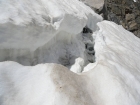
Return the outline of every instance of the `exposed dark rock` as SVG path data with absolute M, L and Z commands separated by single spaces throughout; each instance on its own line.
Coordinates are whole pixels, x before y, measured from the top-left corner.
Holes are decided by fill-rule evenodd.
M 128 22 L 134 20 L 135 20 L 135 15 L 133 14 L 129 14 L 129 13 L 125 15 L 125 19 L 127 23 Z
M 104 5 L 102 9 L 101 10 L 97 9 L 94 9 L 94 11 L 103 16 L 104 19 L 107 20 L 112 21 L 118 24 L 123 26 L 126 29 L 132 32 L 137 36 L 140 37 L 139 33 L 140 29 L 140 0 L 137 0 L 137 2 L 135 2 L 132 0 L 105 0 L 104 3 Z
M 98 3 L 100 2 L 104 3 L 103 8 L 101 4 L 99 9 L 95 5 L 97 1 L 98 0 L 79 0 L 83 2 L 90 7 L 97 13 L 101 15 L 106 20 L 112 21 L 118 24 L 123 26 L 124 28 L 133 33 L 138 37 L 140 38 L 140 0 L 137 0 L 137 2 L 135 2 L 132 0 L 99 0 Z
M 87 26 L 83 28 L 83 33 L 92 33 L 92 32 L 91 28 L 90 30 Z
M 100 11 L 102 14 L 103 12 L 104 19 L 107 20 L 112 21 L 118 24 L 123 26 L 126 29 L 132 32 L 138 37 L 140 37 L 140 0 L 137 0 L 137 2 L 135 2 L 132 0 L 105 0 L 104 7 L 103 9 L 105 9 Z

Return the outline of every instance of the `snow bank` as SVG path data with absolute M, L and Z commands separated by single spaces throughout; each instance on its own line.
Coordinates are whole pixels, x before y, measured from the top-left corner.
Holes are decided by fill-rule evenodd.
M 83 46 L 85 46 L 79 42 L 77 39 L 78 34 L 80 34 L 85 26 L 87 26 L 94 31 L 96 30 L 96 23 L 102 20 L 102 18 L 98 15 L 93 12 L 90 8 L 86 6 L 82 3 L 76 0 L 53 0 L 49 1 L 43 0 L 35 0 L 37 1 L 29 0 L 1 0 L 0 3 L 0 57 L 0 61 L 5 61 L 10 60 L 18 62 L 24 65 L 35 65 L 39 63 L 49 62 L 65 64 L 69 64 L 69 61 L 63 61 L 59 59 L 69 59 L 63 57 L 71 55 L 72 61 L 70 61 L 70 66 L 72 62 L 73 64 L 74 59 L 78 57 L 82 57 L 83 55 L 84 54 L 80 52 L 84 50 Z M 73 52 L 68 52 L 73 49 L 77 50 Z
M 66 67 L 56 64 L 41 64 L 34 66 L 23 66 L 17 63 L 13 62 L 1 62 L 0 65 L 0 105 L 60 105 L 140 105 L 140 67 L 139 63 L 140 59 L 140 40 L 131 33 L 126 30 L 121 26 L 115 24 L 114 22 L 105 21 L 98 23 L 99 30 L 93 34 L 95 40 L 96 63 L 89 63 L 84 70 L 89 70 L 79 75 L 69 71 Z M 77 62 L 81 62 L 81 58 L 77 58 Z
M 93 36 L 95 39 L 95 41 L 96 63 L 92 65 L 93 64 L 88 64 L 90 65 L 85 68 L 85 70 L 89 69 L 90 71 L 86 73 L 90 78 L 88 83 L 89 83 L 91 91 L 92 91 L 91 95 L 95 101 L 95 105 L 139 105 L 140 103 L 140 74 L 140 67 L 139 63 L 140 59 L 140 39 L 135 36 L 131 33 L 126 30 L 121 26 L 117 25 L 112 22 L 104 21 L 100 23 L 98 23 L 98 25 L 100 30 L 93 34 Z
M 0 105 L 93 105 L 92 99 L 87 91 L 87 89 L 88 89 L 84 83 L 86 83 L 85 80 L 86 77 L 82 77 L 78 75 L 77 75 L 70 71 L 65 67 L 60 65 L 54 64 L 42 64 L 31 67 L 25 66 L 23 66 L 17 63 L 13 62 L 3 62 L 1 63 L 0 64 Z

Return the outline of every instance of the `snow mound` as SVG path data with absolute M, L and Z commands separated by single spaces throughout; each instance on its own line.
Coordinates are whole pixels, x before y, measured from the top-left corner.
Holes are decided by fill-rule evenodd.
M 83 59 L 83 53 L 80 51 L 84 52 L 84 46 L 77 37 L 82 31 L 85 26 L 89 27 L 93 31 L 97 29 L 96 23 L 102 20 L 102 17 L 98 15 L 87 6 L 86 7 L 83 3 L 76 0 L 39 0 L 34 1 L 32 0 L 1 0 L 0 3 L 0 57 L 0 61 L 5 61 L 10 60 L 18 62 L 24 65 L 35 65 L 39 63 L 59 63 L 65 65 L 72 65 L 75 58 L 82 57 Z
M 60 105 L 140 105 L 140 67 L 139 63 L 140 59 L 140 40 L 131 33 L 126 30 L 122 27 L 112 22 L 106 21 L 98 23 L 99 31 L 97 31 L 92 35 L 95 40 L 95 49 L 96 63 L 91 63 L 84 68 L 85 72 L 80 74 L 76 74 L 70 71 L 66 67 L 56 64 L 41 64 L 34 66 L 23 66 L 17 63 L 13 62 L 8 62 L 10 61 L 0 63 L 0 105 Z M 80 62 L 83 62 L 81 58 L 78 58 L 75 64 L 83 64 Z M 78 71 L 79 69 L 77 65 Z

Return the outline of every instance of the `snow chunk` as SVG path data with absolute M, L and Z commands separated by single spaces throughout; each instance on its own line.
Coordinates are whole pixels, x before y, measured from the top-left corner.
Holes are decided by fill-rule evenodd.
M 48 1 L 44 0 L 35 0 L 37 1 L 29 0 L 1 0 L 0 3 L 0 57 L 0 61 L 5 61 L 10 60 L 18 62 L 24 65 L 34 65 L 40 63 L 46 62 L 51 63 L 49 62 L 60 63 L 58 59 L 64 63 L 66 62 L 59 59 L 64 58 L 62 55 L 66 55 L 66 52 L 71 50 L 69 49 L 74 49 L 76 48 L 72 46 L 75 46 L 77 47 L 79 51 L 70 52 L 69 51 L 69 56 L 72 52 L 72 55 L 76 55 L 77 56 L 73 58 L 80 57 L 82 57 L 82 54 L 80 54 L 81 49 L 83 46 L 77 39 L 78 34 L 80 34 L 85 26 L 87 26 L 94 31 L 97 29 L 96 23 L 102 20 L 102 17 L 95 13 L 90 8 L 86 6 L 82 3 L 76 0 L 52 0 Z M 66 49 L 64 45 L 67 45 L 67 49 Z
M 80 58 L 77 58 L 75 61 L 75 65 L 74 63 L 70 69 L 72 72 L 77 73 L 81 73 L 83 70 L 84 63 L 84 59 Z

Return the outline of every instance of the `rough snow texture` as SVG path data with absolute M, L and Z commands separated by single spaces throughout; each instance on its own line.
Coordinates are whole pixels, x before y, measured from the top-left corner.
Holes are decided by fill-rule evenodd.
M 92 30 L 95 31 L 97 27 L 96 23 L 102 20 L 102 17 L 94 13 L 89 7 L 84 5 L 83 3 L 76 0 L 35 0 L 37 1 L 31 0 L 0 0 L 0 61 L 5 61 L 10 60 L 18 62 L 24 65 L 35 65 L 39 63 L 58 63 L 69 66 L 74 63 L 75 58 L 82 57 L 83 59 L 84 53 L 84 46 L 78 37 L 81 33 L 84 27 L 87 26 Z
M 83 69 L 88 71 L 79 75 L 72 72 L 63 66 L 55 64 L 40 64 L 32 67 L 30 66 L 23 66 L 17 63 L 13 62 L 8 62 L 10 61 L 0 63 L 0 105 L 140 105 L 140 67 L 139 63 L 140 59 L 140 40 L 131 33 L 127 31 L 121 26 L 119 26 L 114 23 L 106 21 L 102 22 L 98 24 L 100 30 L 93 34 L 95 41 L 96 63 L 91 63 Z M 79 63 L 83 60 L 80 59 L 76 59 Z

